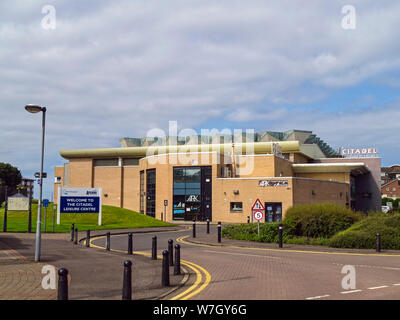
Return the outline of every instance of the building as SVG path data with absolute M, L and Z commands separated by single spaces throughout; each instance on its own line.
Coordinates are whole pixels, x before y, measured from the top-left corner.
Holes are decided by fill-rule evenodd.
M 283 218 L 287 209 L 297 204 L 331 202 L 350 207 L 356 210 L 380 210 L 381 201 L 380 184 L 380 158 L 343 158 L 333 149 L 310 131 L 292 130 L 284 133 L 274 132 L 266 132 L 254 135 L 250 141 L 231 136 L 201 136 L 198 144 L 193 143 L 193 139 L 172 137 L 157 139 L 121 139 L 122 148 L 60 150 L 60 155 L 69 161 L 62 166 L 55 168 L 55 178 L 54 193 L 57 200 L 58 186 L 102 188 L 103 194 L 102 203 L 130 209 L 166 221 L 193 220 L 206 220 L 238 223 L 247 222 L 247 217 L 251 215 L 251 208 L 256 199 L 260 199 L 266 210 L 265 222 L 278 221 Z
M 21 182 L 18 186 L 20 190 L 21 193 L 26 196 L 33 198 L 34 188 L 34 184 L 35 180 L 33 179 L 26 178 L 22 178 Z
M 395 179 L 383 184 L 381 187 L 382 198 L 391 198 L 393 199 L 400 198 L 400 181 L 399 179 Z
M 394 180 L 399 180 L 400 178 L 400 165 L 393 165 L 389 167 L 382 167 L 381 170 L 381 184 L 383 185 Z

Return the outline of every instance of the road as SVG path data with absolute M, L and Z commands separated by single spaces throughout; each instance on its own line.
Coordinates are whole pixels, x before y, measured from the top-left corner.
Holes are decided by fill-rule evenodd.
M 201 245 L 188 242 L 192 239 L 192 231 L 183 228 L 179 231 L 170 232 L 134 234 L 134 251 L 141 254 L 150 253 L 152 237 L 157 234 L 159 255 L 163 249 L 167 249 L 169 239 L 173 239 L 175 244 L 178 238 L 181 248 L 181 259 L 186 263 L 182 266 L 193 275 L 191 282 L 181 290 L 180 294 L 176 293 L 167 299 L 236 300 L 286 300 L 322 300 L 331 299 L 338 300 L 361 299 L 386 299 L 395 300 L 400 299 L 400 255 L 395 256 L 384 253 L 380 254 L 339 252 L 322 252 L 281 249 L 276 248 L 272 250 L 264 247 L 255 247 L 243 248 L 232 246 Z M 111 249 L 127 251 L 127 235 L 112 235 Z M 354 281 L 355 287 L 343 287 L 341 282 L 352 283 L 342 280 L 349 275 L 342 273 L 343 266 L 353 266 L 355 273 Z M 104 247 L 105 239 L 101 237 L 92 240 L 92 246 Z M 204 225 L 197 225 L 197 238 L 206 233 Z M 212 234 L 207 237 L 216 237 L 216 227 L 212 226 Z

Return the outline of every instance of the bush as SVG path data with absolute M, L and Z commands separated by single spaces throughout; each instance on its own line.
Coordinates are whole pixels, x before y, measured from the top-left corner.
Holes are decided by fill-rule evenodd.
M 299 236 L 317 238 L 329 238 L 338 232 L 346 229 L 362 218 L 361 214 L 352 212 L 352 210 L 342 206 L 331 203 L 323 203 L 319 204 L 313 204 L 299 205 L 289 208 L 286 214 L 284 222 L 285 225 L 289 225 L 293 236 Z
M 376 248 L 376 235 L 378 232 L 381 236 L 381 249 L 400 249 L 400 214 L 389 215 L 382 213 L 377 213 L 364 219 L 355 224 L 347 230 L 340 232 L 331 238 L 329 242 L 329 246 L 334 247 L 350 248 L 371 249 Z
M 273 242 L 278 242 L 278 229 L 279 223 L 260 223 L 260 236 L 258 236 L 258 228 L 257 224 L 253 223 L 254 224 L 249 224 L 229 225 L 222 229 L 222 235 L 227 238 L 239 240 L 257 241 L 262 242 L 268 243 Z M 284 242 L 293 236 L 291 236 L 292 231 L 290 226 L 284 226 L 282 236 Z

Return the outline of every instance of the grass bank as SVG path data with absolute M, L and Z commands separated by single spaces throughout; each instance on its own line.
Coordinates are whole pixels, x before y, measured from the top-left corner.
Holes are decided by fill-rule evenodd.
M 174 226 L 173 224 L 167 223 L 139 213 L 126 209 L 104 205 L 102 208 L 102 226 L 98 226 L 98 213 L 67 213 L 61 214 L 60 225 L 56 225 L 56 216 L 54 230 L 56 232 L 69 232 L 73 222 L 78 230 L 89 230 L 120 229 L 136 228 L 157 227 Z M 8 211 L 7 216 L 7 231 L 12 232 L 27 232 L 28 228 L 28 211 Z M 50 203 L 47 209 L 46 220 L 46 228 L 47 232 L 52 232 L 53 226 L 53 203 Z M 32 204 L 32 232 L 36 232 L 37 211 L 38 209 L 37 204 Z M 3 231 L 4 215 L 4 208 L 0 208 L 0 231 Z M 42 232 L 45 232 L 44 225 L 45 211 L 43 207 L 42 212 Z

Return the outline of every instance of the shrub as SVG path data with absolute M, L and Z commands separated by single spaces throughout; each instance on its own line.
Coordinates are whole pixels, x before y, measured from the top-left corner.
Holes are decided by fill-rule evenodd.
M 340 232 L 332 237 L 329 242 L 329 246 L 334 247 L 350 248 L 371 249 L 376 248 L 376 235 L 378 232 L 381 236 L 381 249 L 400 249 L 400 214 L 389 215 L 381 213 L 377 213 L 364 219 L 355 224 L 347 230 Z
M 253 223 L 251 224 L 229 225 L 222 229 L 222 236 L 232 239 L 241 240 L 256 241 L 269 243 L 270 242 L 278 242 L 278 229 L 279 223 L 260 223 L 260 236 L 258 236 L 258 228 L 257 224 Z M 282 234 L 284 243 L 288 239 L 292 237 L 291 235 L 292 231 L 290 226 L 284 226 L 283 229 L 283 234 Z
M 301 236 L 317 238 L 329 238 L 338 232 L 346 229 L 361 219 L 361 214 L 352 212 L 352 210 L 342 206 L 331 203 L 323 203 L 319 204 L 313 204 L 299 205 L 289 208 L 286 214 L 284 222 L 285 225 L 290 225 L 294 236 Z

